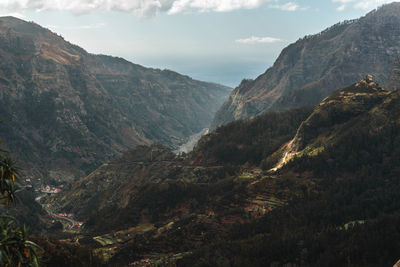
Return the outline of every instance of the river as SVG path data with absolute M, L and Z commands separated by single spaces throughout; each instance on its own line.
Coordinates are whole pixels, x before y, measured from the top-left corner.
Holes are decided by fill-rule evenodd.
M 182 152 L 187 153 L 193 150 L 194 147 L 203 135 L 208 134 L 209 130 L 209 128 L 204 128 L 203 130 L 189 137 L 187 142 L 178 147 L 178 149 L 174 151 L 177 154 L 184 153 Z

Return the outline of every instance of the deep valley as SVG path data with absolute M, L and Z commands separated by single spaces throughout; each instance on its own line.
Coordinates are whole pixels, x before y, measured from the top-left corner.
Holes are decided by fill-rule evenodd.
M 271 68 L 254 80 L 244 80 L 235 90 L 219 84 L 198 81 L 170 70 L 146 68 L 117 57 L 91 54 L 38 24 L 11 17 L 0 17 L 0 135 L 2 141 L 0 153 L 0 266 L 257 266 L 280 267 L 331 266 L 394 266 L 400 257 L 400 2 L 384 5 L 360 18 L 339 23 L 315 35 L 306 36 L 285 48 Z

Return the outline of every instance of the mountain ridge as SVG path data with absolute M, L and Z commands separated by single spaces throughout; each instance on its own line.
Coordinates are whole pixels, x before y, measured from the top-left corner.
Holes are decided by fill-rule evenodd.
M 271 112 L 246 120 L 232 122 L 203 137 L 195 149 L 187 155 L 177 156 L 164 146 L 138 146 L 117 160 L 104 165 L 85 178 L 75 181 L 69 189 L 45 203 L 59 202 L 60 212 L 71 212 L 85 223 L 81 234 L 96 245 L 95 250 L 102 253 L 107 264 L 120 264 L 147 259 L 153 264 L 169 262 L 181 266 L 199 266 L 199 262 L 208 266 L 219 266 L 222 261 L 232 266 L 298 265 L 319 266 L 324 262 L 333 262 L 337 265 L 344 265 L 350 257 L 353 264 L 366 266 L 387 265 L 397 256 L 396 248 L 382 254 L 395 238 L 390 238 L 373 229 L 387 229 L 393 220 L 399 221 L 400 200 L 397 193 L 399 189 L 399 139 L 400 91 L 385 91 L 368 75 L 362 80 L 332 93 L 313 109 L 303 108 L 280 112 Z M 271 165 L 281 162 L 286 153 L 292 153 L 278 169 L 270 170 Z M 364 263 L 372 248 L 379 253 L 371 258 L 371 264 Z M 365 249 L 361 249 L 353 243 L 365 245 Z M 367 236 L 375 241 L 364 243 Z M 391 228 L 396 238 L 400 232 Z M 348 254 L 338 254 L 345 247 Z
M 5 147 L 11 150 L 15 156 L 21 160 L 28 176 L 49 177 L 53 178 L 81 176 L 133 146 L 142 144 L 161 143 L 174 147 L 185 142 L 186 138 L 208 126 L 215 112 L 229 92 L 229 88 L 221 85 L 197 81 L 172 71 L 147 68 L 116 57 L 90 54 L 83 49 L 66 41 L 61 37 L 34 23 L 29 23 L 13 17 L 1 17 L 0 22 L 0 91 L 0 116 L 3 122 L 0 126 Z
M 321 101 L 308 118 L 300 125 L 294 138 L 283 147 L 283 151 L 279 151 L 283 156 L 277 166 L 271 170 L 276 171 L 295 157 L 310 156 L 315 156 L 323 151 L 333 143 L 337 142 L 337 132 L 350 127 L 349 124 L 354 124 L 354 119 L 362 116 L 378 106 L 386 99 L 390 98 L 391 92 L 382 89 L 379 85 L 375 84 L 371 75 L 367 75 L 366 78 L 345 88 L 336 91 Z M 328 132 L 325 135 L 322 131 Z M 391 94 L 396 94 L 396 90 Z
M 400 3 L 391 3 L 383 6 L 358 19 L 335 24 L 318 34 L 304 37 L 284 48 L 275 62 L 265 73 L 259 76 L 254 80 L 246 80 L 237 87 L 216 114 L 212 125 L 213 129 L 232 120 L 248 118 L 266 111 L 280 111 L 301 106 L 316 105 L 325 97 L 338 88 L 344 87 L 356 80 L 360 80 L 367 73 L 372 74 L 379 83 L 384 85 L 388 79 L 393 62 L 400 53 Z

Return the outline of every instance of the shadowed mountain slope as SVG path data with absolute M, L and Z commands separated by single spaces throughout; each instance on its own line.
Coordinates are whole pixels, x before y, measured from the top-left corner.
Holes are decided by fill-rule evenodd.
M 278 152 L 285 160 L 275 173 L 280 181 L 289 176 L 295 180 L 287 180 L 284 186 L 289 188 L 296 184 L 300 185 L 300 194 L 296 196 L 284 206 L 276 209 L 259 219 L 233 227 L 228 235 L 221 235 L 212 242 L 196 250 L 179 262 L 178 266 L 211 266 L 223 264 L 231 266 L 390 266 L 398 261 L 398 256 L 400 229 L 397 224 L 400 219 L 400 198 L 398 193 L 400 189 L 400 148 L 400 91 L 389 92 L 384 90 L 368 78 L 338 91 L 323 100 L 300 126 L 294 139 L 283 146 L 283 150 Z
M 287 264 L 295 266 L 384 266 L 397 261 L 399 229 L 395 223 L 400 220 L 399 178 L 400 96 L 399 91 L 388 92 L 373 82 L 371 75 L 363 80 L 336 92 L 324 99 L 311 113 L 307 108 L 279 113 L 267 113 L 249 120 L 233 122 L 204 137 L 191 154 L 178 158 L 164 146 L 138 147 L 117 160 L 104 165 L 87 177 L 76 182 L 56 199 L 63 211 L 72 212 L 84 221 L 85 240 L 92 239 L 93 249 L 102 255 L 109 264 L 124 264 L 135 261 L 147 261 L 152 264 L 174 264 L 181 266 L 279 266 Z M 221 146 L 230 147 L 234 142 L 238 152 L 229 157 L 223 156 Z M 261 161 L 264 166 L 280 163 L 276 171 L 257 168 Z M 252 150 L 255 156 L 246 161 L 239 154 L 251 155 Z M 260 152 L 255 144 L 263 146 L 265 151 Z M 251 133 L 251 138 L 244 135 L 245 131 Z M 293 124 L 290 128 L 283 126 Z

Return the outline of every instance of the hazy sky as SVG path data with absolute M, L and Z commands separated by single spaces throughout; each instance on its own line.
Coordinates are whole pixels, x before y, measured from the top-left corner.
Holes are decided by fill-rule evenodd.
M 356 18 L 381 5 L 393 1 L 377 0 L 240 0 L 0 0 L 0 15 L 14 15 L 29 21 L 33 21 L 60 34 L 67 40 L 82 47 L 92 53 L 99 53 L 123 57 L 135 63 L 150 67 L 171 69 L 198 79 L 222 83 L 234 87 L 244 78 L 254 78 L 264 72 L 275 60 L 284 47 L 305 35 L 317 33 L 340 21 Z

